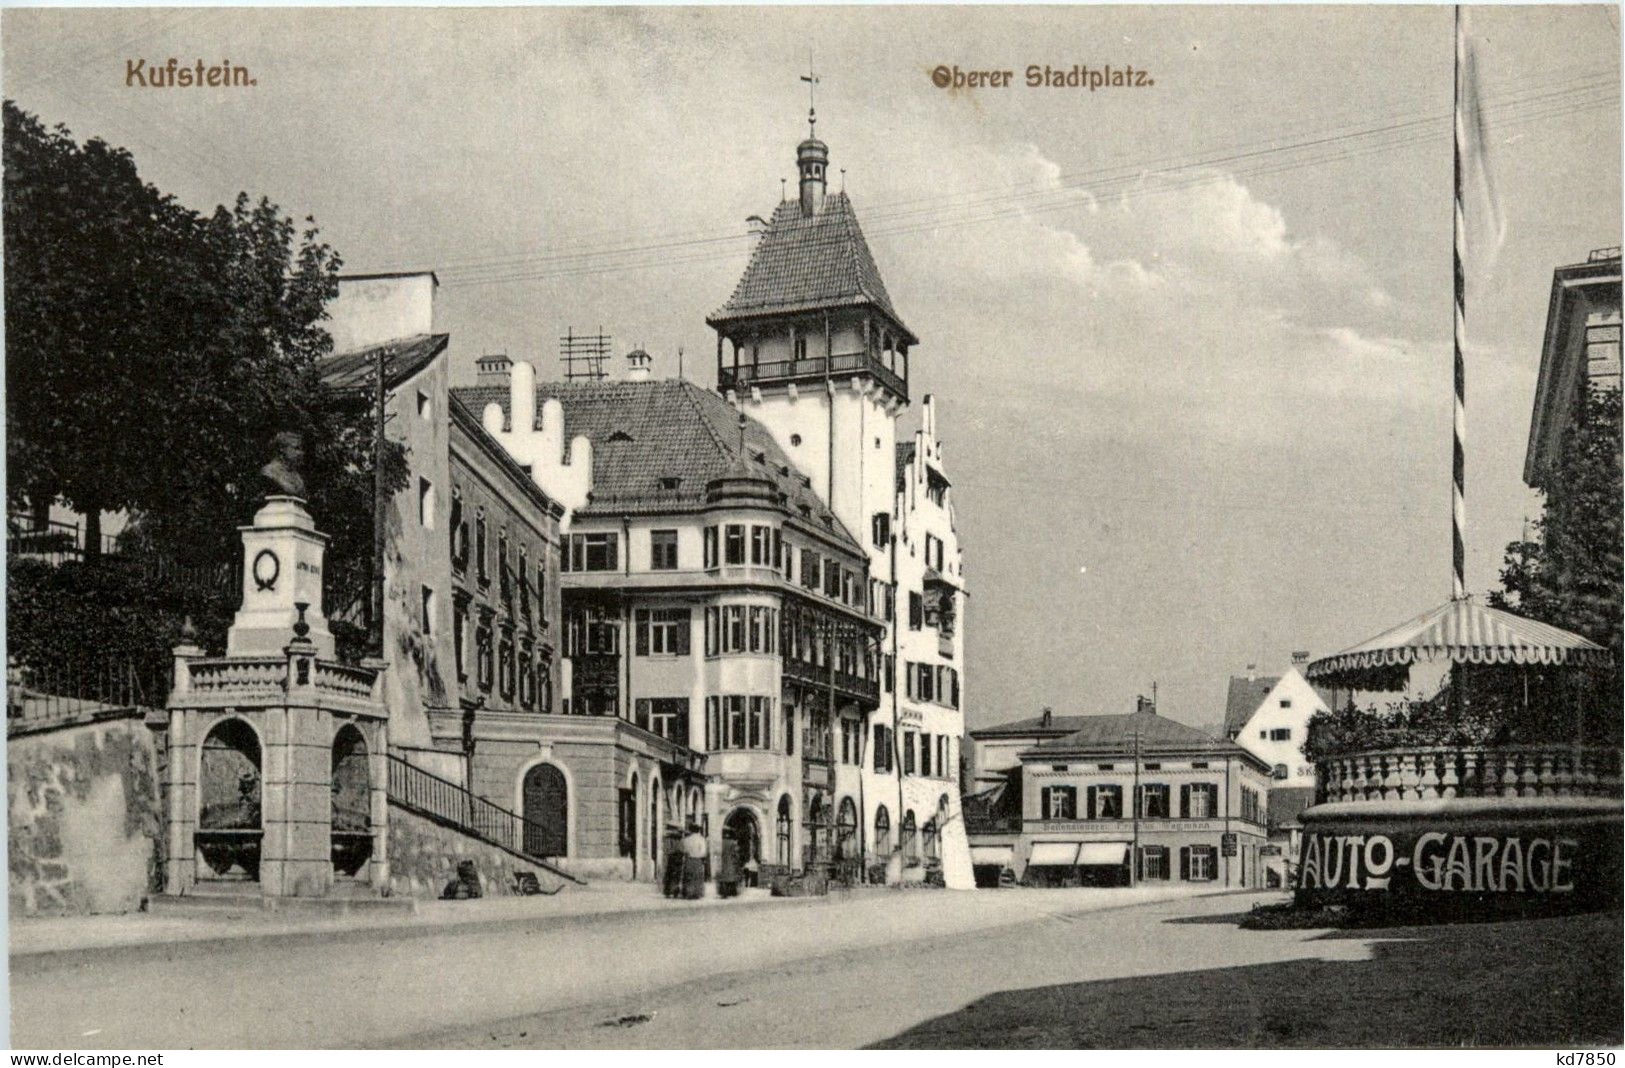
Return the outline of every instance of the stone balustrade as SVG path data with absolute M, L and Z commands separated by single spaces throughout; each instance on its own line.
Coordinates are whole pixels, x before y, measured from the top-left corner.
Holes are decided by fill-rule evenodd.
M 1318 761 L 1317 803 L 1497 797 L 1618 797 L 1621 793 L 1621 757 L 1618 749 L 1551 745 L 1507 747 L 1409 747 L 1349 754 Z
M 310 657 L 309 678 L 300 678 L 299 657 L 214 657 L 176 655 L 174 680 L 167 705 L 172 708 L 235 706 L 251 707 L 287 704 L 291 695 L 303 689 L 314 705 L 371 716 L 385 716 L 382 671 L 373 666 L 354 666 Z

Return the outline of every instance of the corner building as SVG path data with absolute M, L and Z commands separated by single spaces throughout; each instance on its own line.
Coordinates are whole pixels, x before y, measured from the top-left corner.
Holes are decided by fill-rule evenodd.
M 866 596 L 880 625 L 882 699 L 863 735 L 855 786 L 865 855 L 891 860 L 890 878 L 910 878 L 939 861 L 969 858 L 959 807 L 959 772 L 963 727 L 964 571 L 932 399 L 923 399 L 919 431 L 899 441 L 898 419 L 909 404 L 910 357 L 919 340 L 897 313 L 846 194 L 827 192 L 828 146 L 811 136 L 797 147 L 798 196 L 775 209 L 731 297 L 706 322 L 716 331 L 717 389 L 761 424 L 841 524 L 861 539 L 871 582 Z

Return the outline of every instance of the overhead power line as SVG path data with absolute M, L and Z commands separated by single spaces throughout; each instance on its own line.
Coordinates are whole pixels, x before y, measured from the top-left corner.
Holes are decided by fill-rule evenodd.
M 975 225 L 1000 219 L 1080 207 L 1111 196 L 1118 203 L 1178 192 L 1238 178 L 1253 178 L 1390 151 L 1449 136 L 1448 112 L 1310 138 L 1269 148 L 1193 156 L 1169 165 L 1150 167 L 1130 163 L 1073 173 L 1055 184 L 1028 192 L 997 194 L 940 208 L 869 213 L 865 233 L 876 238 Z M 448 288 L 640 270 L 735 257 L 740 251 L 734 244 L 755 239 L 752 233 L 736 233 L 619 247 L 617 251 L 578 251 L 486 268 L 446 269 Z M 1515 94 L 1488 112 L 1497 129 L 1553 117 L 1617 106 L 1618 94 L 1612 83 L 1586 81 L 1559 88 Z M 1242 165 L 1216 174 L 1211 169 L 1228 164 Z M 593 261 L 616 256 L 624 257 L 607 263 Z

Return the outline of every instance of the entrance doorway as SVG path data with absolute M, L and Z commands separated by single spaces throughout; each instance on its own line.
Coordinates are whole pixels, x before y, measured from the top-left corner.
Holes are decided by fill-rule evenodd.
M 560 857 L 568 855 L 568 791 L 563 772 L 552 764 L 538 764 L 527 771 L 522 786 L 522 814 L 525 821 L 523 839 L 524 852 L 537 857 Z
M 745 874 L 745 885 L 755 886 L 761 863 L 761 831 L 756 815 L 749 808 L 740 807 L 730 813 L 725 822 L 723 832 L 724 839 L 735 843 L 741 869 Z

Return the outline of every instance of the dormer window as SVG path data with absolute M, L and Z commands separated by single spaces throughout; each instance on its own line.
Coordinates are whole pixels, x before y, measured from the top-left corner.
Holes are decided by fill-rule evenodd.
M 678 489 L 681 482 L 681 478 L 676 476 L 667 476 L 659 478 L 659 484 L 662 490 L 673 491 Z

